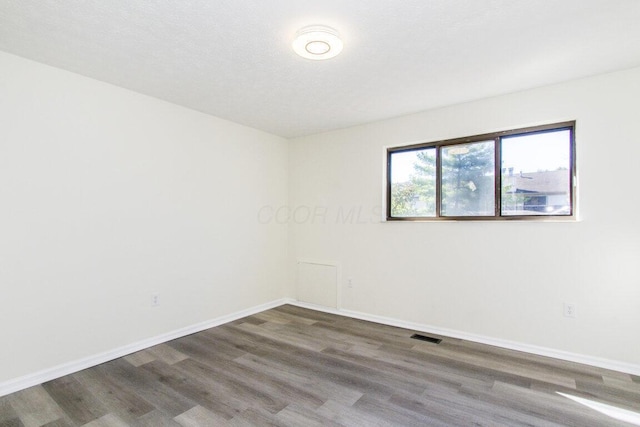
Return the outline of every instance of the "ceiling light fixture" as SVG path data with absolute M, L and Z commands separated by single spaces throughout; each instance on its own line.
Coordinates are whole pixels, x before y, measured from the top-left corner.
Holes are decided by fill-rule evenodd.
M 296 32 L 296 36 L 292 45 L 293 49 L 296 53 L 304 58 L 315 60 L 323 60 L 335 57 L 342 51 L 343 45 L 338 32 L 332 28 L 320 25 L 310 25 L 302 28 Z

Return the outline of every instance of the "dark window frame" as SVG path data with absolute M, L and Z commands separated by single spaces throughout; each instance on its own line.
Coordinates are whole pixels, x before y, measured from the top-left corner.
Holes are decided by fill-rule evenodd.
M 522 220 L 545 221 L 576 221 L 576 201 L 577 185 L 575 129 L 576 120 L 562 122 L 489 133 L 459 138 L 387 148 L 386 159 L 386 221 L 393 221 L 494 221 L 514 221 Z M 557 131 L 570 130 L 570 154 L 569 181 L 570 215 L 501 215 L 502 192 L 501 153 L 501 141 L 503 137 L 538 134 Z M 441 191 L 442 181 L 441 148 L 448 146 L 494 140 L 495 163 L 494 167 L 495 181 L 494 216 L 441 216 Z M 417 150 L 427 148 L 436 148 L 436 216 L 400 217 L 391 216 L 391 196 L 392 188 L 391 177 L 392 167 L 391 162 L 392 154 Z

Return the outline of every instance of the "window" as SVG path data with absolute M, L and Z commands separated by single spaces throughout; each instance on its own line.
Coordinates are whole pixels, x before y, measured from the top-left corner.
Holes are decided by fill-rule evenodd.
M 444 141 L 387 149 L 387 220 L 456 219 L 531 219 L 550 217 L 569 219 L 574 217 L 575 205 L 574 188 L 575 166 L 574 122 L 561 123 Z

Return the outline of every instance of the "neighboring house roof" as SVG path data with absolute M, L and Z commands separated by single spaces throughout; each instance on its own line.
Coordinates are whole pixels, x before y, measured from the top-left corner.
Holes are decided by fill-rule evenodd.
M 556 170 L 549 171 L 521 173 L 510 175 L 503 175 L 503 186 L 510 186 L 508 193 L 521 193 L 564 194 L 568 193 L 569 187 L 569 170 Z

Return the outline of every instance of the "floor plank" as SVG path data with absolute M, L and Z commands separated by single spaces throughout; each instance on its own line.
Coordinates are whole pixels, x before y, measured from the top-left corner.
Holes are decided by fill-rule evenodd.
M 27 427 L 38 427 L 65 417 L 65 413 L 46 390 L 40 385 L 38 385 L 1 398 L 2 401 L 8 402 L 18 416 L 21 422 Z

